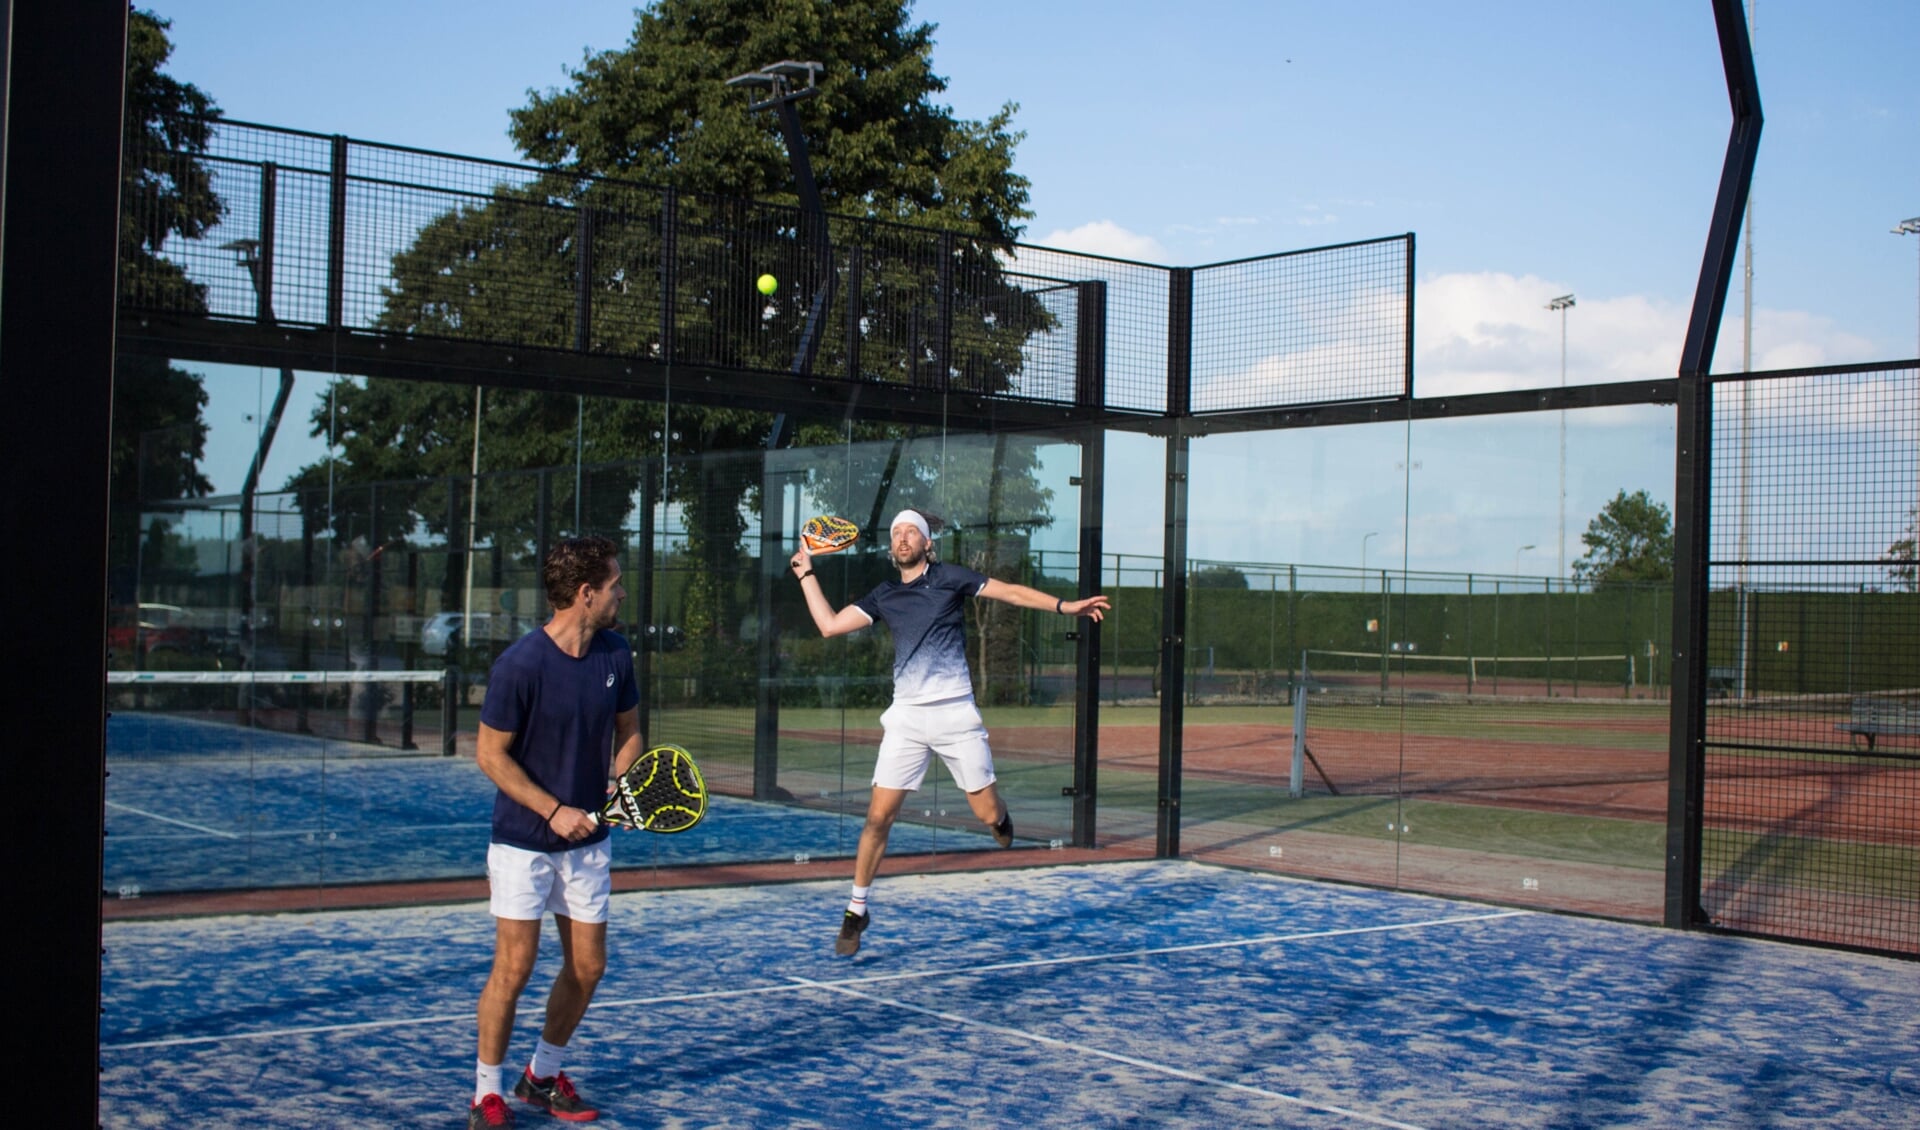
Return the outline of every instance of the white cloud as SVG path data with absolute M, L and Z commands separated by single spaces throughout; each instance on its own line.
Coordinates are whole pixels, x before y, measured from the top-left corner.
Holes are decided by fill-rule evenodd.
M 1059 229 L 1036 240 L 1040 246 L 1153 263 L 1164 263 L 1171 260 L 1167 250 L 1153 237 L 1132 232 L 1109 220 L 1096 220 L 1071 229 Z
M 1498 272 L 1442 275 L 1422 281 L 1416 291 L 1416 393 L 1424 397 L 1554 387 L 1561 382 L 1561 314 L 1545 309 L 1550 298 L 1570 291 L 1564 283 Z M 1566 314 L 1566 382 L 1575 385 L 1670 378 L 1677 374 L 1690 311 L 1686 306 L 1638 295 L 1582 298 Z M 1755 311 L 1754 369 L 1778 369 L 1834 363 L 1835 359 L 1872 355 L 1870 342 L 1838 329 L 1830 318 L 1798 311 L 1762 310 Z M 1713 370 L 1726 373 L 1739 369 L 1742 328 L 1737 314 L 1724 318 Z

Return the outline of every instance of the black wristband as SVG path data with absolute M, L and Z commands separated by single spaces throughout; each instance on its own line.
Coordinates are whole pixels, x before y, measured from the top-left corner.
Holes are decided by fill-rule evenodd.
M 796 574 L 796 580 L 803 580 L 808 577 L 816 575 L 810 567 L 807 571 Z
M 1057 598 L 1056 605 L 1056 614 L 1064 614 L 1063 605 L 1064 602 L 1063 598 Z
M 545 820 L 550 824 L 553 819 L 564 805 L 564 801 L 557 801 L 554 809 Z

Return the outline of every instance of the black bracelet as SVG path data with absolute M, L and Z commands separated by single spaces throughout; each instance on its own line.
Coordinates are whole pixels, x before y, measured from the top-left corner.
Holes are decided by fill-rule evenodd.
M 550 824 L 552 820 L 557 814 L 560 809 L 565 806 L 563 801 L 557 801 L 554 809 L 545 820 Z
M 811 569 L 806 570 L 808 571 L 796 575 L 796 580 L 802 580 L 815 575 L 814 571 Z
M 1056 605 L 1056 614 L 1064 614 L 1063 609 L 1063 598 L 1057 598 Z

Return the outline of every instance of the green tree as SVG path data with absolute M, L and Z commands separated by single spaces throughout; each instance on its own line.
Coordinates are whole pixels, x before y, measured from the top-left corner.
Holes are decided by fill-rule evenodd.
M 1881 560 L 1888 566 L 1886 571 L 1895 588 L 1900 591 L 1914 592 L 1920 586 L 1920 577 L 1915 566 L 1920 557 L 1916 552 L 1916 531 L 1920 531 L 1920 508 L 1910 509 L 1906 536 L 1891 544 Z
M 932 69 L 932 25 L 912 22 L 902 0 L 792 0 L 750 5 L 731 0 L 661 0 L 641 12 L 627 46 L 587 56 L 566 89 L 537 93 L 510 117 L 517 145 L 548 170 L 436 217 L 396 259 L 378 325 L 391 332 L 649 357 L 665 350 L 662 305 L 673 309 L 676 355 L 705 348 L 708 363 L 784 371 L 817 287 L 777 116 L 754 113 L 726 79 L 784 58 L 823 63 L 818 95 L 796 104 L 837 248 L 853 241 L 847 218 L 907 225 L 863 234 L 861 287 L 839 297 L 863 312 L 862 377 L 909 380 L 944 358 L 949 377 L 978 392 L 1005 388 L 1020 370 L 1026 336 L 1051 318 L 1037 300 L 1005 279 L 1003 259 L 1028 215 L 1028 181 L 1013 172 L 1012 104 L 984 122 L 960 121 L 935 100 L 946 84 Z M 687 555 L 701 563 L 684 624 L 691 643 L 707 638 L 716 671 L 738 663 L 729 651 L 747 593 L 738 583 L 746 512 L 758 507 L 759 475 L 700 457 L 763 448 L 773 421 L 767 414 L 736 410 L 608 400 L 589 402 L 578 458 L 614 463 L 665 447 L 672 455 L 666 488 L 687 521 Z M 466 475 L 474 426 L 472 391 L 349 379 L 337 382 L 313 417 L 338 442 L 335 481 Z M 574 398 L 488 390 L 482 408 L 481 469 L 566 465 L 576 457 Z M 530 507 L 486 507 L 474 536 L 530 553 Z M 591 226 L 592 332 L 574 324 L 584 221 Z M 897 428 L 801 425 L 798 443 L 885 438 Z M 943 341 L 935 341 L 932 294 L 939 277 L 964 281 Z M 673 190 L 674 290 L 661 293 L 665 190 Z M 1037 487 L 1013 488 L 997 488 L 1011 510 L 1048 520 Z M 752 280 L 771 268 L 784 282 L 773 299 L 759 295 Z M 419 517 L 431 528 L 447 523 L 429 499 Z M 1031 483 L 1033 466 L 995 462 L 1002 479 L 1010 466 Z M 830 334 L 821 366 L 844 363 Z M 976 477 L 983 494 L 996 475 L 983 469 Z
M 207 95 L 161 71 L 173 48 L 166 33 L 171 24 L 147 11 L 129 12 L 119 271 L 120 301 L 131 306 L 190 314 L 206 312 L 204 287 L 190 280 L 183 268 L 161 255 L 169 237 L 196 238 L 218 222 L 223 210 L 203 160 L 218 109 Z M 141 507 L 150 501 L 205 496 L 212 486 L 200 470 L 208 430 L 201 412 L 208 400 L 200 378 L 159 358 L 123 354 L 116 363 L 109 475 L 115 505 L 109 537 L 121 600 L 130 598 Z
M 1581 537 L 1588 551 L 1572 565 L 1575 578 L 1599 587 L 1614 583 L 1657 582 L 1673 579 L 1674 546 L 1670 511 L 1665 504 L 1654 502 L 1644 489 L 1629 495 L 1623 490 L 1597 514 Z

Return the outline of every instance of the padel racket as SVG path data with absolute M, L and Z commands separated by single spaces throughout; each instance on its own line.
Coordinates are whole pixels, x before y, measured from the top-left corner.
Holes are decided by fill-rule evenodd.
M 849 519 L 831 516 L 821 516 L 807 520 L 801 531 L 801 538 L 811 555 L 823 555 L 846 549 L 856 541 L 859 535 L 859 528 Z
M 594 820 L 612 827 L 628 828 L 657 833 L 677 833 L 695 826 L 705 814 L 708 796 L 704 780 L 690 753 L 675 745 L 660 745 L 645 751 L 615 783 L 612 793 Z

